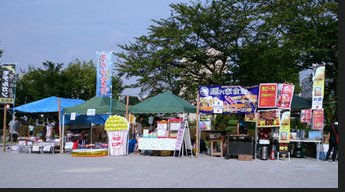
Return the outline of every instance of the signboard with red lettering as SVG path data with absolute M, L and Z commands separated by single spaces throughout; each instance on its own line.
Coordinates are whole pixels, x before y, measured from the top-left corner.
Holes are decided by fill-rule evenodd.
M 300 118 L 301 123 L 307 123 L 309 125 L 311 122 L 311 114 L 312 110 L 311 109 L 307 109 L 305 110 L 301 110 L 301 120 Z
M 318 110 L 313 110 L 312 113 L 313 116 L 312 129 L 322 130 L 324 126 L 324 113 L 323 109 L 316 109 Z
M 259 89 L 258 104 L 258 108 L 273 108 L 277 107 L 277 101 L 276 103 L 277 95 L 277 83 L 263 83 L 259 85 Z
M 120 116 L 114 115 L 115 116 L 111 116 L 106 120 L 104 129 L 107 131 L 108 139 L 109 155 L 126 155 L 128 151 L 127 152 L 128 135 L 129 123 L 125 118 Z
M 284 84 L 279 84 L 278 89 L 278 97 L 277 106 L 278 108 L 289 109 L 291 108 L 291 104 L 293 96 L 294 89 L 294 85 L 292 84 L 282 83 Z

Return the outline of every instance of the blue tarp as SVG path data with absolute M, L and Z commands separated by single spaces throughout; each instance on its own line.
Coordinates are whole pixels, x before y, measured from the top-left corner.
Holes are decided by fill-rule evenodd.
M 70 120 L 70 114 L 65 114 L 65 120 L 64 124 L 66 125 L 75 124 L 91 124 L 91 123 L 104 125 L 106 120 L 107 120 L 109 116 L 108 114 L 96 115 L 92 116 L 82 115 L 77 115 L 75 119 L 76 120 Z
M 53 96 L 46 98 L 32 102 L 19 106 L 15 107 L 14 110 L 19 112 L 30 113 L 43 113 L 54 112 L 58 112 L 58 97 L 54 96 Z M 75 99 L 61 98 L 60 96 L 60 110 L 63 110 L 63 108 L 78 105 L 83 103 L 86 101 L 79 99 Z

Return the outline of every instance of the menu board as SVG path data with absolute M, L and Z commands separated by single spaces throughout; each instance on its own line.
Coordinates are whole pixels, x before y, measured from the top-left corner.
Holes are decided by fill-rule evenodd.
M 273 110 L 259 110 L 257 113 L 257 117 L 256 126 L 259 127 L 279 127 L 280 125 L 280 110 L 276 109 L 271 109 Z
M 277 107 L 276 98 L 277 100 L 277 83 L 263 83 L 259 85 L 259 89 L 258 104 L 258 108 L 273 108 Z
M 324 126 L 324 113 L 323 109 L 317 109 L 319 110 L 314 110 L 312 111 L 313 115 L 313 120 L 312 129 L 322 130 Z

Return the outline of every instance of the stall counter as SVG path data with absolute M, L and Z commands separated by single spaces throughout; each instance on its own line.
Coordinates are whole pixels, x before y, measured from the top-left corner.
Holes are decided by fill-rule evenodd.
M 141 150 L 169 150 L 174 151 L 176 142 L 176 138 L 139 138 L 138 143 L 138 149 Z

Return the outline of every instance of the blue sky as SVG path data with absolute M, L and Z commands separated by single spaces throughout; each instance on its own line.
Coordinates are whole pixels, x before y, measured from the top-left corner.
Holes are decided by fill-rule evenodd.
M 147 33 L 147 29 L 150 25 L 154 24 L 152 19 L 160 19 L 169 17 L 171 9 L 168 4 L 181 2 L 190 4 L 190 0 L 1 0 L 0 7 L 0 49 L 4 50 L 3 56 L 0 59 L 0 63 L 16 63 L 18 68 L 26 70 L 28 66 L 40 67 L 44 61 L 48 60 L 57 63 L 64 63 L 66 67 L 67 64 L 78 58 L 83 61 L 87 61 L 91 59 L 95 61 L 96 51 L 110 50 L 115 51 L 120 51 L 116 44 L 126 44 L 138 37 Z M 126 89 L 122 95 L 138 95 L 140 89 Z M 124 84 L 128 84 L 136 80 L 133 78 L 128 80 L 123 79 Z M 302 72 L 300 78 L 306 77 L 308 73 Z
M 189 4 L 190 0 L 2 0 L 0 4 L 0 49 L 5 51 L 0 59 L 0 63 L 17 63 L 17 68 L 26 70 L 28 65 L 38 67 L 42 66 L 42 63 L 47 60 L 57 63 L 63 63 L 66 65 L 77 58 L 83 61 L 95 60 L 96 55 L 96 51 L 108 50 L 119 51 L 117 44 L 125 44 L 135 40 L 133 38 L 146 34 L 148 27 L 153 24 L 152 19 L 159 19 L 169 17 L 171 9 L 168 4 L 181 2 Z M 138 95 L 138 89 L 126 90 L 123 94 Z M 125 85 L 133 80 L 124 80 Z

